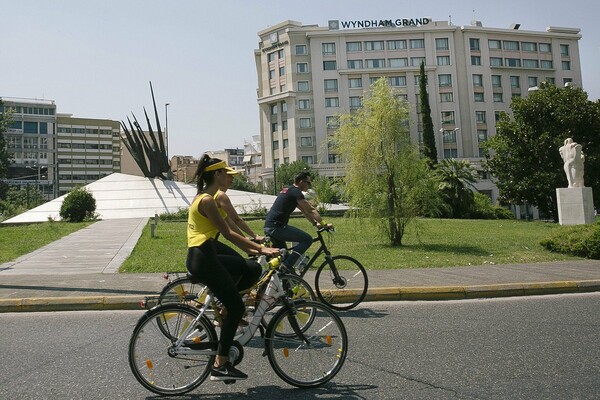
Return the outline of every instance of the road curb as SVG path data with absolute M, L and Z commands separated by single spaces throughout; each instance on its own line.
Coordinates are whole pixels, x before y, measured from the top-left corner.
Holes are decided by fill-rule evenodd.
M 368 302 L 381 301 L 419 301 L 454 300 L 554 294 L 596 292 L 600 291 L 600 280 L 541 282 L 461 286 L 398 287 L 376 288 L 369 289 L 364 301 Z M 0 313 L 16 312 L 80 311 L 99 310 L 142 310 L 141 302 L 145 297 L 138 295 L 125 295 L 121 296 L 54 297 L 42 298 L 0 299 Z M 356 294 L 352 290 L 337 296 L 342 302 L 344 298 L 355 298 Z

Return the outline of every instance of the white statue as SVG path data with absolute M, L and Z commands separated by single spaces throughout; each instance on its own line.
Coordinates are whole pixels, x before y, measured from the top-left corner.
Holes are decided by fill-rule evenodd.
M 564 162 L 564 168 L 567 178 L 569 188 L 578 187 L 584 187 L 584 163 L 585 157 L 582 151 L 582 146 L 573 141 L 571 137 L 564 141 L 564 145 L 559 150 L 561 157 Z

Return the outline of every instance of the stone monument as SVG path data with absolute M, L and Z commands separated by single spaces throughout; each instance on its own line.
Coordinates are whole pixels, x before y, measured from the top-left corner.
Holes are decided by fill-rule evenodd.
M 560 225 L 573 225 L 594 223 L 595 219 L 594 213 L 592 189 L 584 186 L 584 165 L 585 157 L 580 144 L 574 142 L 572 138 L 567 138 L 564 142 L 563 146 L 559 148 L 559 152 L 564 162 L 564 169 L 568 183 L 568 188 L 556 188 L 559 220 Z

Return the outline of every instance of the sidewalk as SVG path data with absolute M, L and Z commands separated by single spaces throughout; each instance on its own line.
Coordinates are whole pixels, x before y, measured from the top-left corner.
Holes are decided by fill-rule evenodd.
M 156 295 L 166 283 L 161 274 L 116 274 L 117 270 L 133 249 L 148 218 L 100 221 L 31 253 L 11 262 L 0 265 L 0 312 L 29 311 L 139 309 L 141 300 L 148 295 Z M 600 260 L 575 260 L 573 261 L 527 264 L 493 265 L 444 268 L 388 270 L 368 270 L 369 289 L 366 301 L 395 300 L 443 300 L 579 292 L 600 291 Z M 312 284 L 313 278 L 309 274 L 305 279 Z

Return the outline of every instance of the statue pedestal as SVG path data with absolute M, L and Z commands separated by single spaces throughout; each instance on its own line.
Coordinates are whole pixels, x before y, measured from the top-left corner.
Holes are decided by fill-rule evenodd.
M 590 224 L 595 222 L 593 202 L 592 188 L 588 187 L 576 187 L 572 188 L 556 188 L 559 221 L 560 225 L 567 225 Z

